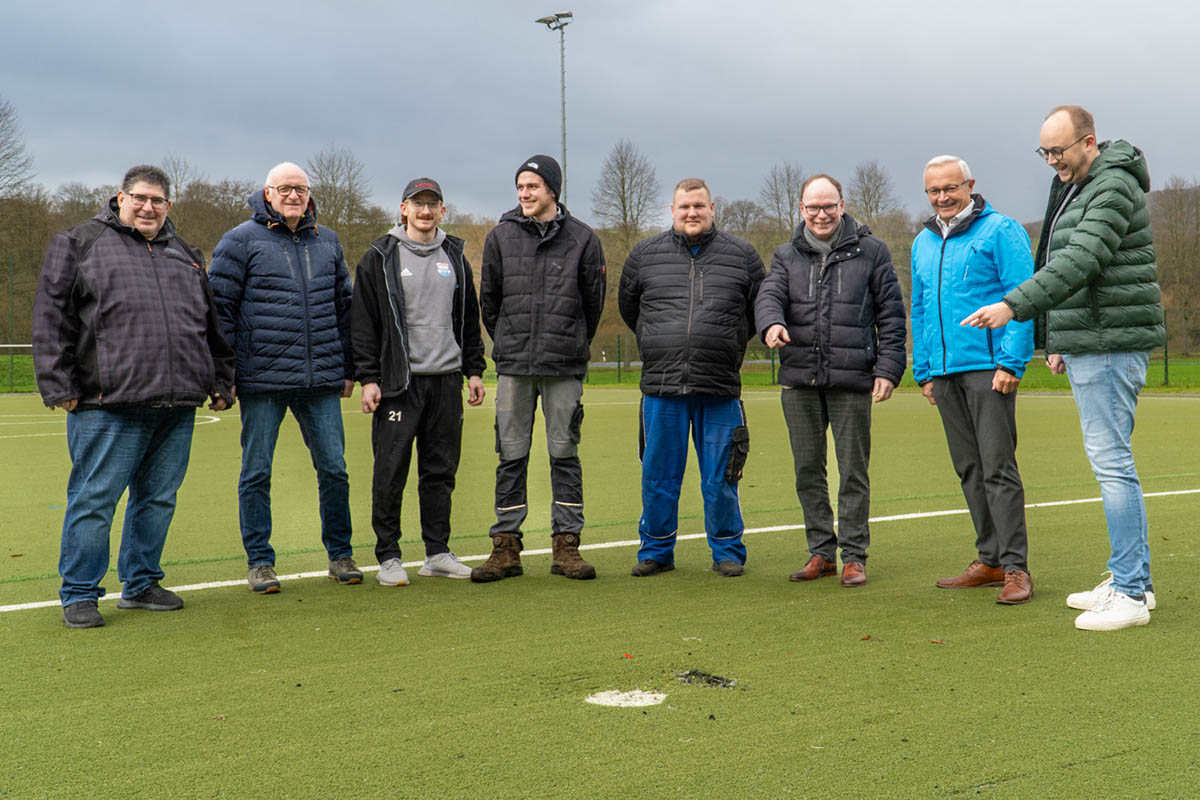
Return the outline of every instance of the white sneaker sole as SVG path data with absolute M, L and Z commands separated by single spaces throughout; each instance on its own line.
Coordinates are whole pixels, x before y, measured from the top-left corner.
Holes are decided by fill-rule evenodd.
M 1084 611 L 1090 610 L 1102 599 L 1103 595 L 1097 595 L 1092 591 L 1069 594 L 1066 601 L 1067 606 L 1073 609 Z M 1145 592 L 1145 599 L 1147 611 L 1154 611 L 1156 608 L 1156 600 L 1154 592 Z
M 1099 631 L 1114 631 L 1132 627 L 1143 626 L 1150 622 L 1150 616 L 1148 610 L 1143 614 L 1132 618 L 1116 619 L 1105 619 L 1101 618 L 1083 619 L 1088 613 L 1087 611 L 1075 619 L 1075 627 L 1080 630 Z
M 455 579 L 469 579 L 471 574 L 469 570 L 464 574 L 457 574 L 448 572 L 441 570 L 433 570 L 425 567 L 421 567 L 417 574 L 422 577 L 439 577 Z
M 391 587 L 398 586 L 405 586 L 409 585 L 409 581 L 407 579 L 396 581 L 390 581 L 379 578 L 378 583 L 383 586 Z

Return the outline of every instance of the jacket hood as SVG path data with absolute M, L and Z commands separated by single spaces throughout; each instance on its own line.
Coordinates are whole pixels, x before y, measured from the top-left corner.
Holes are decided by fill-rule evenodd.
M 1088 179 L 1092 178 L 1106 169 L 1123 169 L 1131 173 L 1136 179 L 1144 192 L 1148 192 L 1150 188 L 1150 176 L 1143 152 L 1125 140 L 1116 140 L 1108 142 L 1104 142 L 1099 145 L 1100 155 L 1093 161 L 1088 173 Z
M 519 205 L 506 212 L 500 217 L 499 222 L 512 221 L 520 224 L 533 226 L 535 222 L 533 219 L 524 215 Z M 561 223 L 569 214 L 565 206 L 559 203 L 557 207 L 557 212 L 553 222 Z
M 112 228 L 132 236 L 143 238 L 142 233 L 133 227 L 125 224 L 119 217 L 119 206 L 115 195 L 107 202 L 107 205 L 93 218 Z M 175 229 L 172 221 L 168 216 L 156 236 L 150 241 L 154 242 L 165 241 L 175 236 Z
M 718 230 L 715 223 L 702 233 L 696 241 L 692 241 L 684 234 L 673 228 L 668 229 L 675 241 L 684 246 L 698 245 L 702 246 L 706 245 L 716 237 Z
M 856 243 L 859 238 L 871 234 L 869 227 L 865 224 L 859 222 L 848 213 L 843 213 L 842 222 L 837 240 L 833 242 L 833 249 Z M 797 249 L 807 253 L 813 250 L 804 235 L 806 224 L 802 221 L 794 232 L 791 242 Z
M 257 222 L 271 228 L 278 226 L 287 227 L 283 217 L 271 206 L 267 203 L 264 191 L 260 189 L 254 192 L 247 198 L 247 202 L 253 212 L 252 218 Z M 297 227 L 297 232 L 309 228 L 316 228 L 316 214 L 315 201 L 310 197 L 307 208 Z

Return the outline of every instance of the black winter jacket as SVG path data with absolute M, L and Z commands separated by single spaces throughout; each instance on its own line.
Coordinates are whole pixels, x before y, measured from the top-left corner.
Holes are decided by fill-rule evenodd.
M 115 197 L 100 215 L 53 236 L 43 266 L 34 303 L 33 348 L 37 385 L 47 407 L 77 398 L 79 408 L 162 406 L 200 406 L 207 398 L 219 394 L 232 404 L 234 354 L 223 336 L 200 251 L 179 238 L 169 217 L 153 240 L 147 241 L 139 231 L 120 222 Z
M 313 201 L 293 233 L 279 214 L 267 203 L 261 190 L 248 197 L 253 217 L 227 232 L 214 250 L 210 275 L 224 330 L 237 355 L 237 387 L 239 392 L 265 392 L 304 388 L 342 388 L 345 380 L 354 379 L 350 334 L 351 281 L 339 238 L 331 229 L 318 225 Z
M 356 266 L 352 307 L 352 338 L 357 379 L 361 384 L 378 383 L 384 399 L 406 392 L 411 378 L 407 327 L 397 239 L 389 234 L 373 241 Z M 472 271 L 463 251 L 463 239 L 447 235 L 441 248 L 448 254 L 455 273 L 456 285 L 452 314 L 455 338 L 462 351 L 462 373 L 467 376 L 482 376 L 485 366 L 477 296 Z
M 590 354 L 589 345 L 596 332 L 604 304 L 606 283 L 604 255 L 600 241 L 590 227 L 574 218 L 560 205 L 558 215 L 542 237 L 533 219 L 524 217 L 519 206 L 505 213 L 486 237 L 482 259 L 480 297 L 483 324 L 493 341 L 492 357 L 498 374 L 530 376 L 584 376 Z
M 619 288 L 619 307 L 623 320 L 636 333 L 642 362 L 641 391 L 650 396 L 696 395 L 737 398 L 741 391 L 740 372 L 746 345 L 754 331 L 753 316 L 755 299 L 764 275 L 763 261 L 749 243 L 713 228 L 701 236 L 699 252 L 693 257 L 686 236 L 671 229 L 637 243 L 624 265 Z
M 777 248 L 757 300 L 755 312 L 757 329 L 764 340 L 767 329 L 776 324 L 785 324 L 791 341 L 781 349 L 779 383 L 786 386 L 872 391 L 876 376 L 898 384 L 906 367 L 906 316 L 899 284 L 887 246 L 848 214 L 844 215 L 840 234 L 822 272 L 822 257 L 805 239 L 803 222 L 790 243 Z

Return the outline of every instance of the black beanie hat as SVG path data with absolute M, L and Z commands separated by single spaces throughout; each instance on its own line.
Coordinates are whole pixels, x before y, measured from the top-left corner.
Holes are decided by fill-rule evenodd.
M 554 158 L 548 155 L 540 154 L 529 157 L 518 169 L 516 174 L 518 177 L 521 172 L 529 171 L 538 174 L 544 181 L 557 200 L 561 193 L 562 174 L 560 166 Z

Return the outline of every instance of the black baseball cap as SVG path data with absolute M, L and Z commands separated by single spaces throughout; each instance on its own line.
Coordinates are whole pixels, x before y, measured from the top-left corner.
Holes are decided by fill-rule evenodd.
M 424 177 L 414 179 L 409 182 L 406 187 L 403 194 L 402 200 L 407 200 L 418 193 L 425 192 L 435 193 L 440 201 L 445 199 L 439 184 L 431 178 Z

